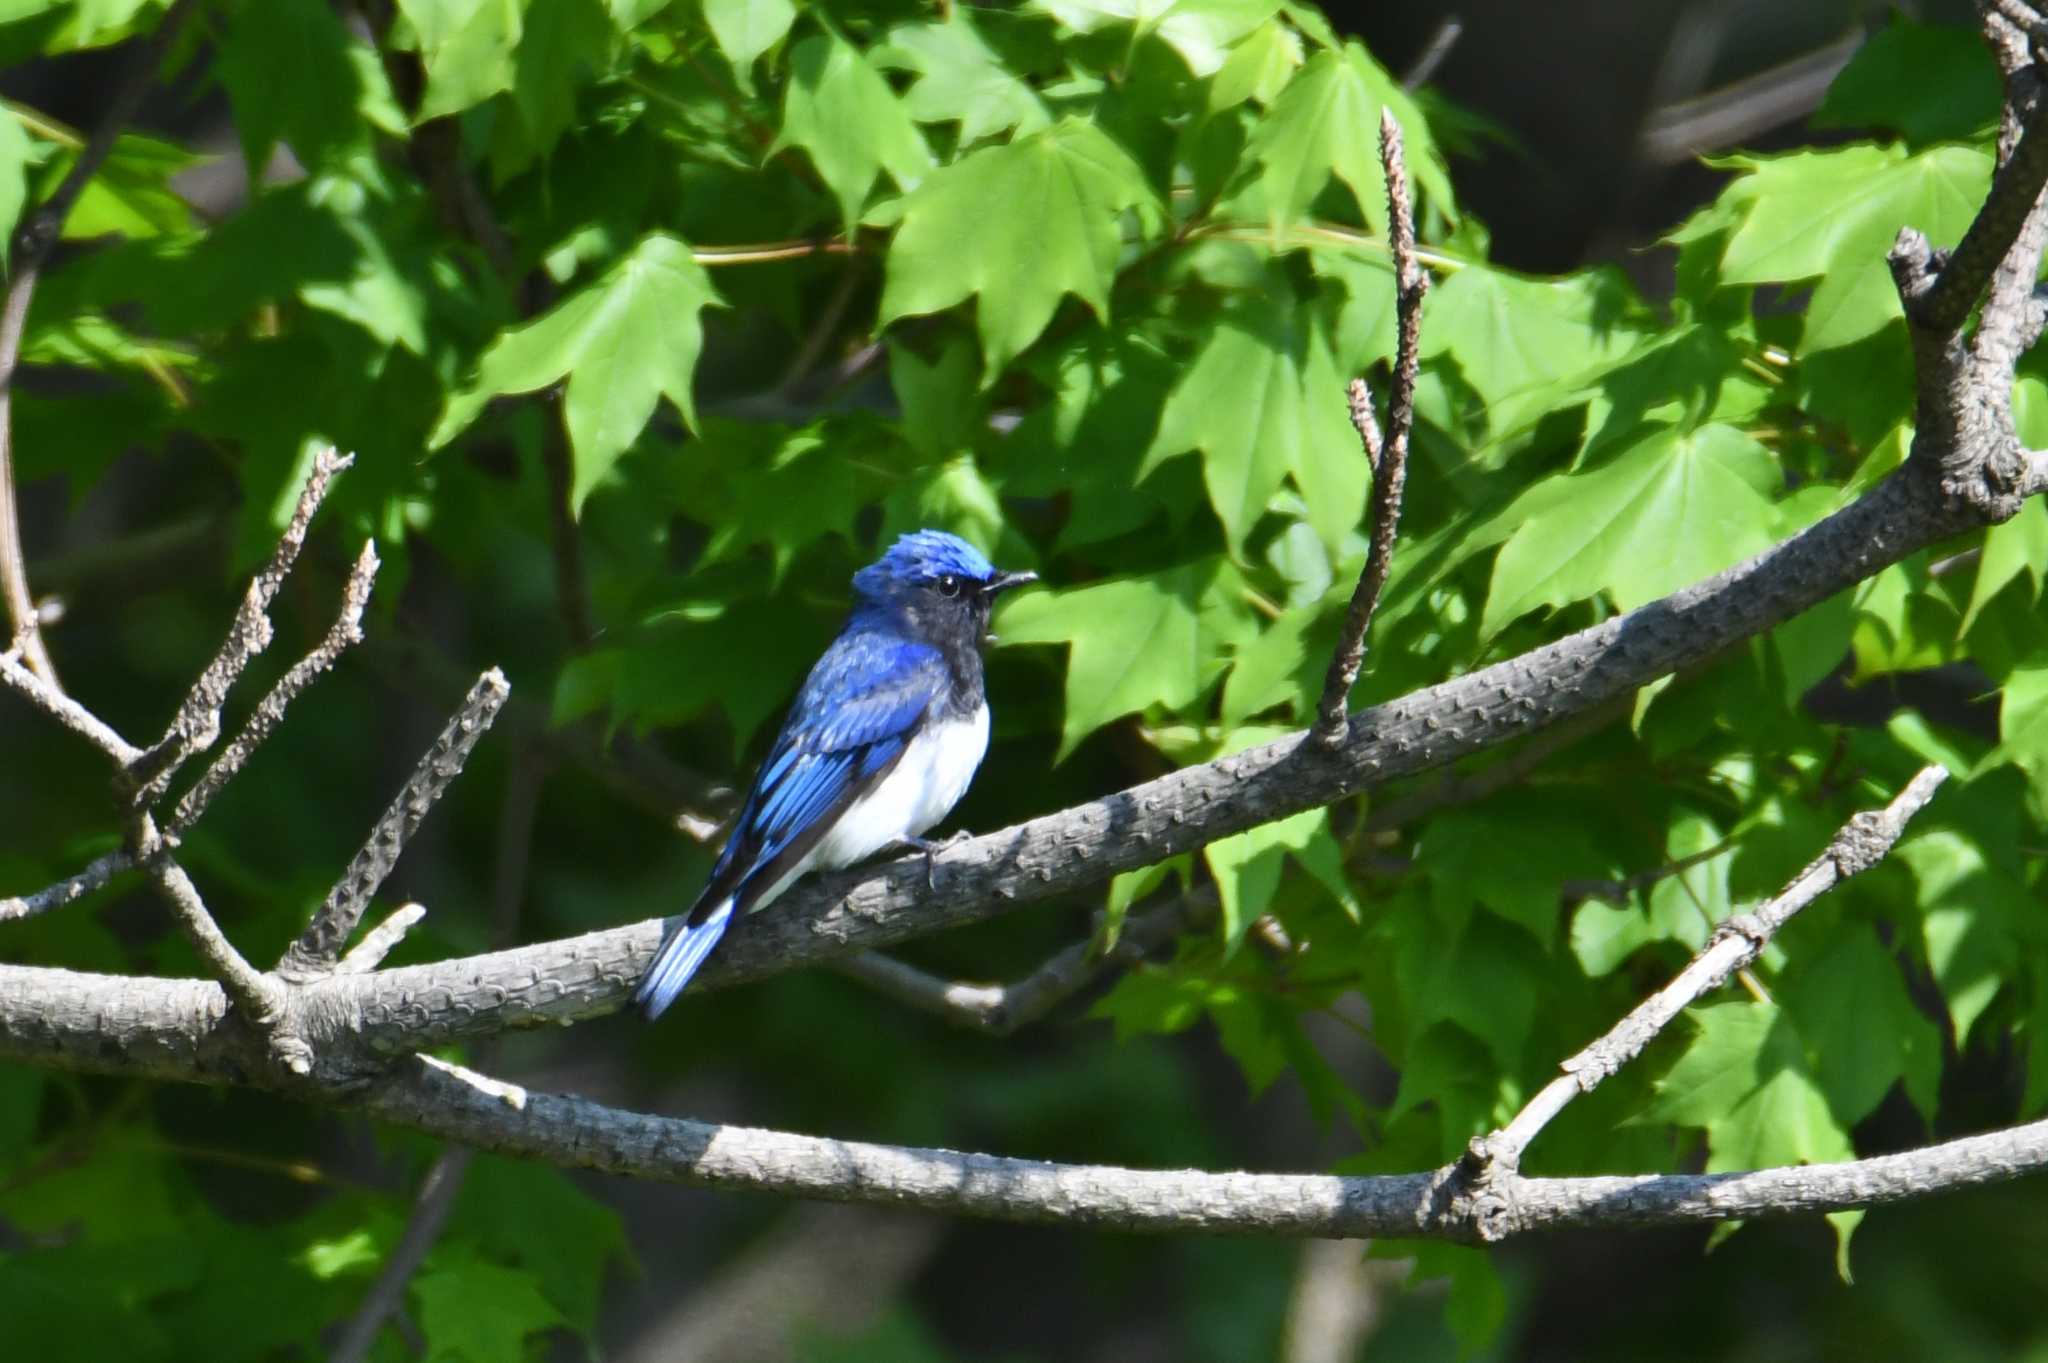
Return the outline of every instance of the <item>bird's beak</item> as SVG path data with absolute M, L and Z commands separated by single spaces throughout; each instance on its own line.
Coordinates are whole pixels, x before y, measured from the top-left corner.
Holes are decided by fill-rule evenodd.
M 999 572 L 983 586 L 983 595 L 992 598 L 1004 591 L 1038 581 L 1038 574 L 1030 571 Z

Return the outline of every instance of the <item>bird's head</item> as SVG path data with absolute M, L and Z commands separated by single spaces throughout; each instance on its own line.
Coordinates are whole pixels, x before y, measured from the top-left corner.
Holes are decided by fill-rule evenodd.
M 1037 581 L 1036 573 L 998 571 L 979 550 L 955 535 L 925 528 L 902 536 L 875 562 L 854 575 L 853 586 L 861 604 L 900 611 L 936 635 L 958 630 L 977 641 L 986 631 L 987 616 L 995 598 L 1005 590 Z

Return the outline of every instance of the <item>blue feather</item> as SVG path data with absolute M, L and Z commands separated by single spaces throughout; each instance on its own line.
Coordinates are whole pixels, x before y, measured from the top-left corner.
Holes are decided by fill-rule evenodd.
M 733 899 L 727 896 L 701 923 L 683 922 L 674 929 L 666 940 L 655 962 L 636 989 L 635 999 L 650 1020 L 659 1017 L 686 986 L 724 934 L 733 913 Z

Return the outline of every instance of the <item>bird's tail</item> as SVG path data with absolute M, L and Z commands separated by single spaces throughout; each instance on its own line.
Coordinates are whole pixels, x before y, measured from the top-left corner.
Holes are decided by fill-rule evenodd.
M 726 931 L 734 909 L 734 899 L 729 896 L 714 907 L 701 922 L 692 923 L 685 918 L 672 928 L 636 990 L 635 1002 L 641 1006 L 650 1021 L 660 1016 L 682 991 Z

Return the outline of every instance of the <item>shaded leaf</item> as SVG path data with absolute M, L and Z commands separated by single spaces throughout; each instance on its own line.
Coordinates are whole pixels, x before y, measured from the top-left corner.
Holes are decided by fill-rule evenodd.
M 430 442 L 442 446 L 470 424 L 491 396 L 535 390 L 569 377 L 562 413 L 576 457 L 572 507 L 578 507 L 644 427 L 659 398 L 666 395 L 690 423 L 695 420 L 691 381 L 702 343 L 701 310 L 720 302 L 706 274 L 692 259 L 688 245 L 673 237 L 652 232 L 599 280 L 572 294 L 536 320 L 502 333 L 483 354 L 475 382 L 451 395 Z

